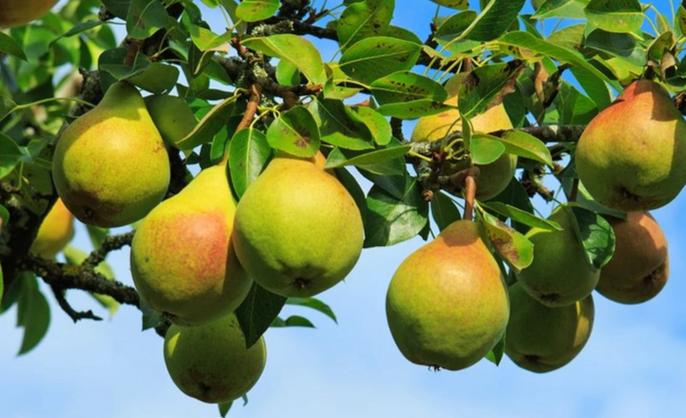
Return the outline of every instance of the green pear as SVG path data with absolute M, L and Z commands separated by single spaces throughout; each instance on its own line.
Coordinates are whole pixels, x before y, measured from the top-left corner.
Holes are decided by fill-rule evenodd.
M 166 333 L 164 345 L 164 356 L 167 369 L 176 386 L 187 395 L 207 403 L 218 403 L 229 402 L 242 396 L 256 384 L 264 369 L 266 361 L 266 349 L 263 336 L 251 347 L 246 349 L 246 342 L 242 331 L 234 314 L 229 314 L 203 325 L 189 327 L 172 325 Z
M 145 102 L 152 119 L 166 143 L 173 146 L 191 132 L 198 122 L 194 114 L 184 99 L 178 97 L 166 95 L 154 95 L 144 98 Z
M 624 220 L 612 218 L 611 222 L 616 238 L 615 252 L 611 260 L 602 268 L 599 282 L 596 289 L 602 295 L 614 301 L 629 304 L 642 303 L 656 296 L 666 284 L 669 273 L 668 251 L 666 239 L 660 227 L 651 215 L 646 212 L 630 212 Z
M 234 222 L 235 205 L 228 183 L 224 165 L 205 169 L 178 194 L 160 204 L 139 224 L 134 236 L 131 249 L 131 268 L 135 286 L 146 301 L 155 309 L 170 314 L 174 322 L 182 324 L 195 324 L 202 323 L 231 312 L 243 301 L 253 283 L 238 262 L 231 241 Z
M 484 165 L 478 165 L 480 173 L 477 179 L 477 199 L 487 200 L 496 196 L 508 186 L 514 175 L 517 165 L 517 155 L 505 153 L 494 162 Z M 461 131 L 462 125 L 459 110 L 451 109 L 444 112 L 419 118 L 412 135 L 412 141 L 424 141 L 435 142 L 454 132 Z M 474 117 L 470 120 L 472 124 L 474 132 L 491 133 L 496 131 L 512 129 L 513 126 L 503 105 L 499 104 L 490 108 L 483 113 Z M 456 96 L 445 102 L 454 105 L 457 101 Z
M 0 0 L 0 28 L 16 26 L 25 24 L 42 16 L 48 12 L 57 2 L 57 0 Z
M 73 215 L 69 211 L 64 205 L 61 199 L 57 199 L 55 203 L 44 218 L 40 226 L 36 237 L 31 247 L 31 252 L 41 257 L 48 259 L 52 259 L 70 242 L 74 235 Z
M 324 170 L 316 158 L 308 160 L 281 155 L 273 159 L 265 170 L 247 190 L 238 203 L 233 240 L 238 258 L 253 279 L 263 287 L 275 293 L 290 297 L 307 297 L 321 292 L 333 286 L 340 281 L 351 271 L 360 255 L 363 243 L 363 225 L 359 210 L 350 194 L 334 175 Z
M 129 224 L 142 218 L 164 198 L 170 181 L 170 168 L 168 156 L 162 139 L 145 107 L 143 99 L 135 88 L 123 82 L 117 82 L 109 88 L 100 104 L 76 120 L 65 129 L 57 144 L 53 158 L 53 178 L 57 191 L 67 208 L 82 222 L 102 227 L 115 227 Z
M 423 246 L 406 258 L 398 268 L 387 291 L 386 306 L 387 319 L 393 339 L 404 356 L 413 363 L 452 370 L 458 370 L 471 366 L 487 354 L 502 339 L 509 317 L 509 305 L 506 287 L 499 266 L 480 237 L 477 224 L 463 219 L 450 225 L 433 241 Z
M 686 165 L 682 163 L 686 158 L 686 124 L 666 91 L 657 83 L 647 80 L 639 80 L 627 87 L 617 101 L 599 113 L 587 126 L 579 141 L 576 152 L 576 167 L 580 179 L 593 197 L 602 204 L 621 211 L 639 211 L 657 208 L 665 205 L 675 198 L 686 183 Z
M 575 216 L 567 206 L 560 206 L 552 214 L 549 219 L 559 224 L 564 229 L 560 231 L 533 228 L 525 235 L 534 245 L 534 258 L 532 264 L 517 274 L 518 279 L 524 289 L 533 297 L 543 304 L 553 307 L 570 305 L 588 296 L 598 283 L 600 271 L 592 266 L 588 260 L 581 242 L 578 237 L 576 231 L 578 227 Z
M 515 283 L 510 289 L 511 316 L 507 329 L 505 341 L 505 351 L 509 358 L 519 366 L 530 371 L 541 373 L 548 372 L 559 368 L 567 364 L 575 358 L 587 342 L 591 333 L 594 317 L 594 303 L 591 295 L 570 305 L 556 308 L 545 306 L 529 296 L 520 283 Z

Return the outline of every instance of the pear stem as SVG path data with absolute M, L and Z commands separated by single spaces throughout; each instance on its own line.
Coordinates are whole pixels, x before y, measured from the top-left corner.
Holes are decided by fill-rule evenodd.
M 464 214 L 464 219 L 469 221 L 473 220 L 474 206 L 475 202 L 476 188 L 477 188 L 475 178 L 471 175 L 466 175 L 464 183 L 465 187 L 464 192 L 465 205 Z
M 261 92 L 259 86 L 256 84 L 252 84 L 250 88 L 250 92 L 248 101 L 245 112 L 243 116 L 236 129 L 236 133 L 243 129 L 250 127 L 251 124 L 258 110 L 261 97 Z M 228 147 L 227 148 L 220 164 L 226 164 L 229 158 Z
M 575 177 L 572 184 L 572 188 L 569 195 L 568 200 L 570 202 L 576 202 L 578 196 L 579 186 L 579 179 Z

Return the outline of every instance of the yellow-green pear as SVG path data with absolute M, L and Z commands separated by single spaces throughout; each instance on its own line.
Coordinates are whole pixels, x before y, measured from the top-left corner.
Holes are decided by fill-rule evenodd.
M 145 103 L 150 114 L 163 139 L 170 145 L 174 145 L 192 131 L 198 122 L 185 100 L 179 97 L 164 95 L 152 95 L 145 98 Z
M 575 231 L 578 227 L 575 216 L 567 206 L 560 206 L 552 214 L 549 219 L 559 224 L 564 230 L 546 230 L 539 228 L 533 228 L 525 235 L 534 245 L 534 258 L 532 264 L 517 274 L 518 279 L 524 289 L 533 297 L 543 304 L 553 307 L 564 306 L 572 304 L 587 297 L 597 285 L 599 278 L 600 270 L 593 267 L 588 260 L 584 248 Z
M 0 0 L 0 28 L 16 26 L 25 24 L 46 14 L 57 2 L 57 0 Z
M 591 294 L 582 300 L 566 306 L 553 308 L 544 305 L 529 296 L 518 282 L 510 288 L 511 317 L 507 329 L 505 341 L 505 351 L 509 358 L 519 366 L 530 371 L 541 373 L 548 372 L 559 368 L 567 364 L 575 358 L 587 342 L 591 334 L 594 318 L 594 304 Z
M 246 349 L 246 342 L 242 331 L 234 314 L 229 314 L 203 325 L 189 327 L 172 325 L 166 333 L 164 345 L 164 356 L 167 369 L 176 386 L 187 395 L 207 403 L 218 403 L 229 402 L 242 396 L 256 384 L 264 369 L 266 361 L 266 349 L 263 336 L 251 347 Z
M 602 268 L 599 282 L 596 289 L 602 295 L 614 301 L 629 304 L 641 303 L 651 299 L 659 293 L 666 284 L 669 273 L 668 248 L 666 239 L 660 227 L 652 216 L 646 212 L 630 212 L 625 219 L 609 218 L 615 234 L 615 251 L 611 260 Z
M 517 165 L 517 156 L 506 153 L 495 161 L 486 165 L 478 165 L 480 173 L 477 179 L 477 199 L 487 200 L 496 196 L 506 188 L 514 175 Z M 455 109 L 451 109 L 444 112 L 419 118 L 412 135 L 412 141 L 437 141 L 454 132 L 461 131 L 462 127 L 459 111 Z M 503 105 L 499 104 L 490 108 L 483 113 L 472 118 L 471 121 L 474 132 L 491 133 L 496 131 L 512 129 L 513 126 Z M 457 99 L 454 97 L 445 102 L 453 105 L 456 104 Z
M 667 92 L 657 83 L 647 80 L 639 80 L 627 87 L 617 101 L 599 113 L 587 126 L 579 141 L 576 152 L 576 166 L 579 177 L 592 196 L 603 205 L 622 211 L 640 211 L 661 207 L 673 200 L 686 184 L 686 133 L 686 123 Z
M 204 169 L 178 194 L 157 206 L 139 225 L 135 232 L 131 249 L 131 269 L 135 285 L 142 296 L 153 308 L 171 315 L 174 322 L 182 324 L 196 324 L 208 321 L 231 312 L 238 307 L 249 291 L 252 281 L 240 265 L 235 255 L 231 239 L 234 226 L 235 205 L 228 183 L 224 165 Z
M 458 370 L 471 366 L 487 354 L 503 336 L 509 317 L 509 305 L 507 291 L 499 266 L 480 237 L 477 224 L 462 219 L 450 225 L 433 241 L 425 245 L 406 258 L 398 268 L 389 286 L 386 301 L 387 320 L 395 343 L 406 358 L 416 364 L 452 370 Z
M 312 296 L 333 286 L 340 281 L 351 271 L 360 255 L 363 243 L 363 225 L 359 210 L 350 194 L 334 175 L 324 170 L 320 164 L 321 158 L 301 159 L 278 154 L 245 193 L 238 204 L 233 240 L 238 258 L 253 279 L 266 289 L 278 294 L 291 297 Z
M 43 258 L 52 259 L 70 242 L 74 235 L 73 215 L 69 211 L 64 205 L 60 198 L 56 201 L 45 217 L 40 226 L 36 237 L 31 247 L 31 252 Z
M 96 107 L 77 119 L 65 129 L 57 144 L 53 158 L 53 178 L 57 191 L 67 208 L 82 222 L 102 227 L 115 227 L 129 224 L 142 218 L 163 199 L 170 181 L 170 168 L 168 156 L 163 141 L 152 120 L 138 91 L 126 82 L 117 82 L 110 87 L 102 100 Z

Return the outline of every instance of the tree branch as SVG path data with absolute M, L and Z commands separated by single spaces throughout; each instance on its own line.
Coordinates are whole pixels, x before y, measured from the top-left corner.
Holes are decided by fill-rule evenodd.
M 106 237 L 99 248 L 93 251 L 81 265 L 86 268 L 93 269 L 104 260 L 109 253 L 122 248 L 125 246 L 130 245 L 133 238 L 134 232 L 132 231 L 119 235 L 115 235 Z
M 90 310 L 81 312 L 75 310 L 69 303 L 66 299 L 64 290 L 56 286 L 51 286 L 52 291 L 58 304 L 62 309 L 73 321 L 75 323 L 83 319 L 89 319 L 99 321 L 103 319 L 95 314 Z

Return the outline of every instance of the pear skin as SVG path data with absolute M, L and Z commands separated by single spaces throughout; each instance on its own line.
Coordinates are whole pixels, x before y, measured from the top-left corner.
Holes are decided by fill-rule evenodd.
M 580 179 L 594 198 L 605 206 L 626 212 L 648 210 L 663 206 L 675 198 L 686 183 L 686 166 L 682 162 L 686 160 L 686 124 L 666 91 L 657 83 L 647 80 L 639 80 L 627 87 L 617 101 L 599 113 L 587 126 L 578 143 L 576 153 L 576 168 Z
M 532 264 L 516 275 L 523 288 L 533 297 L 545 306 L 556 307 L 569 305 L 585 298 L 593 291 L 599 280 L 600 270 L 594 268 L 587 259 L 584 248 L 575 233 L 576 221 L 570 209 L 562 206 L 555 210 L 549 219 L 560 224 L 562 231 L 550 231 L 537 228 L 533 228 L 525 235 L 534 245 L 534 258 Z
M 0 0 L 0 28 L 4 28 L 9 27 L 23 25 L 44 15 L 57 3 L 57 0 Z
M 509 317 L 509 305 L 507 291 L 500 268 L 479 235 L 478 226 L 471 221 L 461 220 L 450 225 L 433 241 L 423 246 L 406 258 L 398 268 L 389 286 L 386 301 L 387 319 L 393 339 L 404 356 L 410 361 L 417 364 L 452 370 L 460 370 L 475 364 L 491 350 L 503 336 Z
M 52 259 L 70 242 L 74 235 L 73 215 L 69 211 L 64 205 L 61 199 L 57 199 L 54 205 L 48 212 L 40 226 L 36 237 L 31 248 L 31 252 L 41 257 L 48 259 Z
M 519 283 L 515 283 L 510 289 L 511 316 L 507 329 L 505 341 L 505 351 L 509 358 L 519 366 L 530 371 L 540 373 L 548 372 L 564 366 L 574 359 L 586 344 L 591 334 L 594 318 L 594 303 L 591 295 L 571 305 L 554 308 L 546 306 L 531 298 Z
M 336 177 L 320 167 L 317 158 L 308 160 L 288 157 L 281 155 L 273 159 L 265 170 L 247 190 L 238 204 L 233 240 L 238 258 L 251 277 L 262 286 L 274 293 L 289 297 L 308 297 L 321 292 L 337 284 L 352 270 L 362 250 L 364 230 L 360 213 L 353 199 Z
M 199 324 L 231 312 L 239 306 L 249 291 L 252 281 L 240 265 L 235 255 L 231 239 L 234 224 L 235 204 L 229 188 L 224 166 L 215 166 L 204 170 L 178 194 L 157 206 L 138 226 L 133 239 L 131 253 L 131 268 L 135 286 L 146 301 L 155 309 L 170 314 L 175 322 L 181 324 Z
M 166 143 L 173 146 L 191 132 L 198 122 L 185 100 L 179 97 L 164 95 L 154 95 L 144 98 L 146 106 L 155 124 Z
M 669 273 L 668 248 L 666 239 L 660 227 L 651 215 L 646 212 L 630 212 L 625 220 L 611 218 L 611 222 L 616 238 L 615 252 L 609 263 L 602 268 L 600 279 L 596 289 L 601 294 L 611 300 L 627 304 L 635 304 L 644 302 L 653 298 L 660 292 L 667 282 Z
M 170 168 L 168 156 L 162 139 L 145 107 L 143 99 L 135 88 L 123 82 L 111 85 L 100 104 L 77 119 L 67 127 L 58 141 L 53 158 L 53 179 L 58 193 L 66 206 L 78 219 L 87 224 L 103 227 L 115 227 L 129 224 L 142 218 L 163 199 L 170 181 Z
M 203 325 L 191 327 L 172 325 L 165 336 L 164 349 L 165 363 L 170 376 L 178 388 L 187 395 L 207 403 L 218 403 L 229 402 L 242 396 L 256 384 L 264 369 L 266 362 L 266 347 L 262 336 L 252 347 L 246 349 L 246 341 L 235 315 L 229 314 Z
M 478 165 L 480 172 L 477 182 L 477 197 L 481 200 L 487 200 L 496 196 L 506 188 L 514 176 L 517 165 L 517 156 L 506 153 L 492 163 L 485 165 Z M 412 135 L 412 141 L 426 141 L 433 142 L 441 139 L 454 132 L 461 131 L 462 125 L 459 113 L 455 108 L 447 111 L 433 115 L 422 117 L 418 120 Z M 496 131 L 512 129 L 513 126 L 503 105 L 501 104 L 492 107 L 471 119 L 474 132 L 492 133 Z M 445 102 L 454 105 L 456 101 L 454 97 Z

